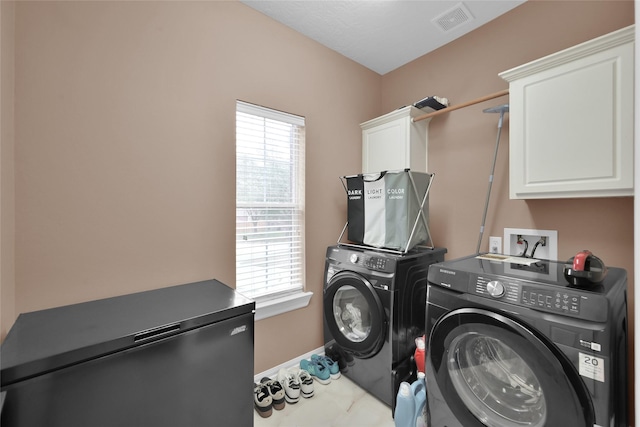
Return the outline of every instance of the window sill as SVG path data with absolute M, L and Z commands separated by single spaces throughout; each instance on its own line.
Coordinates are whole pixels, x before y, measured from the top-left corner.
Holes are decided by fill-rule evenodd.
M 264 319 L 291 311 L 308 306 L 310 300 L 313 294 L 312 292 L 301 292 L 303 291 L 273 299 L 256 300 L 256 306 L 255 321 Z

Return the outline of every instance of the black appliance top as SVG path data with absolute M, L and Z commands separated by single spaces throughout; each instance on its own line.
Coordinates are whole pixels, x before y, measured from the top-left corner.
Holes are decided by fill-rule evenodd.
M 431 265 L 427 278 L 430 284 L 462 292 L 548 312 L 597 321 L 606 321 L 610 306 L 623 300 L 627 282 L 625 270 L 609 266 L 607 275 L 602 283 L 585 286 L 572 285 L 564 277 L 564 262 L 545 260 L 529 263 L 526 259 L 521 262 L 511 262 L 492 258 L 494 254 L 479 254 Z
M 170 336 L 191 329 L 252 312 L 255 308 L 255 302 L 242 296 L 222 283 L 214 279 L 70 305 L 27 313 L 20 314 L 0 348 L 1 367 L 0 378 L 3 386 L 56 369 Z
M 397 263 L 417 258 L 428 257 L 436 258 L 442 256 L 447 252 L 447 248 L 428 248 L 416 247 L 406 253 L 394 253 L 372 247 L 370 248 L 358 247 L 349 245 L 328 246 L 326 255 L 327 261 L 332 262 L 343 263 L 352 267 L 360 267 L 371 271 L 375 271 L 385 273 L 391 273 L 395 272 Z

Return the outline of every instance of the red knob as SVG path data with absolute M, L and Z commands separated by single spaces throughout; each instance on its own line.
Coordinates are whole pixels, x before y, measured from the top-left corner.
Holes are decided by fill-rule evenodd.
M 588 250 L 584 250 L 580 252 L 574 257 L 573 266 L 573 270 L 578 271 L 584 271 L 587 259 L 592 253 Z

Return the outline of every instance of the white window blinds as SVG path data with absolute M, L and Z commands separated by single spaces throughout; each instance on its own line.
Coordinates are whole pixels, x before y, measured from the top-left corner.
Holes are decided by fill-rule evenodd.
M 304 283 L 304 118 L 254 105 L 237 100 L 236 109 L 236 290 L 251 298 L 275 297 L 285 293 L 303 290 Z

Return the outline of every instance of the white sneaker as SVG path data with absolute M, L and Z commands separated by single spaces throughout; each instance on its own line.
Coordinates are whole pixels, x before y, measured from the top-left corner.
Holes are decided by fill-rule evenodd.
M 306 370 L 300 369 L 296 374 L 296 376 L 300 385 L 300 392 L 304 398 L 311 398 L 314 394 L 314 382 L 312 377 Z
M 300 383 L 296 375 L 283 368 L 279 371 L 277 379 L 284 388 L 285 392 L 285 396 L 286 402 L 292 404 L 298 402 L 300 397 Z

